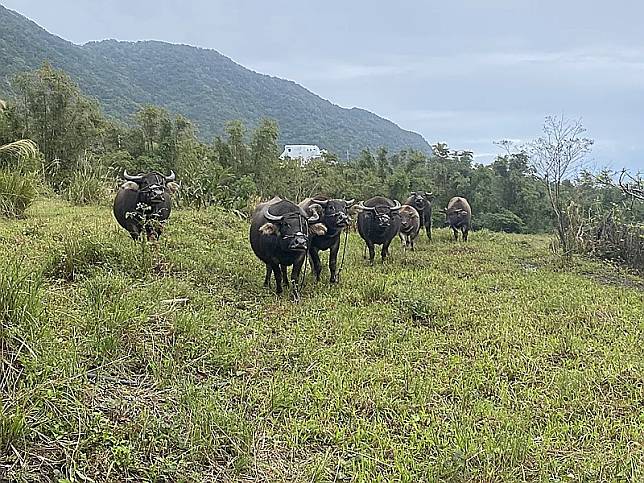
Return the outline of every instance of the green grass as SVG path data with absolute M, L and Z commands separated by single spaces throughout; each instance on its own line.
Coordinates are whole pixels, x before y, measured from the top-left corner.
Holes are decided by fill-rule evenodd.
M 310 269 L 300 304 L 261 288 L 264 270 L 249 248 L 246 224 L 218 209 L 176 211 L 158 247 L 135 243 L 115 223 L 109 209 L 41 200 L 29 209 L 26 220 L 0 221 L 0 263 L 14 267 L 13 282 L 0 278 L 0 295 L 29 317 L 4 317 L 0 358 L 0 480 L 31 481 L 359 481 L 644 481 L 644 280 L 584 259 L 564 268 L 548 250 L 548 237 L 474 232 L 467 244 L 450 242 L 447 230 L 436 230 L 434 243 L 421 242 L 416 253 L 403 253 L 397 242 L 390 263 L 369 267 L 362 259 L 362 246 L 354 233 L 339 287 L 313 283 Z M 9 283 L 23 288 L 21 297 L 6 296 Z

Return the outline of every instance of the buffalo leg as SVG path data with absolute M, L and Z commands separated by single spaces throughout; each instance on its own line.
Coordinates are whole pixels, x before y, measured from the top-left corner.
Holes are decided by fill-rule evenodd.
M 279 264 L 275 263 L 271 265 L 271 268 L 275 277 L 276 283 L 276 293 L 280 295 L 283 291 L 282 286 L 282 273 Z
M 458 241 L 458 232 L 457 228 L 453 227 L 452 228 L 455 242 L 456 241 Z
M 403 233 L 399 233 L 400 241 L 401 239 L 401 244 L 403 248 L 406 248 L 407 244 L 406 238 L 404 234 L 403 236 Z
M 462 240 L 466 242 L 468 238 L 469 229 L 466 227 L 465 226 L 462 230 Z
M 303 255 L 295 261 L 292 271 L 292 286 L 296 297 L 300 296 L 299 295 L 299 289 L 300 273 L 303 266 L 306 260 L 306 255 Z
M 310 251 L 310 255 L 313 271 L 315 276 L 316 282 L 319 282 L 321 275 L 322 268 L 321 266 L 321 262 L 318 249 L 313 247 L 312 247 Z
M 288 272 L 288 267 L 285 265 L 281 265 L 280 268 L 281 268 L 282 278 L 283 283 L 288 289 L 289 285 Z
M 366 242 L 369 252 L 369 258 L 370 264 L 372 264 L 373 266 L 375 255 L 375 248 L 373 242 L 369 241 Z
M 264 287 L 269 287 L 271 274 L 272 272 L 272 268 L 270 265 L 266 264 L 266 273 L 264 281 Z
M 340 240 L 339 236 L 337 242 L 333 244 L 330 248 L 329 259 L 330 281 L 332 283 L 338 283 L 337 259 L 339 251 L 340 245 Z
M 384 263 L 386 258 L 389 254 L 388 250 L 390 243 L 391 245 L 391 240 L 388 240 L 390 241 L 384 243 L 381 250 L 381 258 L 383 263 Z

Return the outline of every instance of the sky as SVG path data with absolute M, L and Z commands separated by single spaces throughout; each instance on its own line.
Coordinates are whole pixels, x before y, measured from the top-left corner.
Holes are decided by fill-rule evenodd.
M 3 5 L 28 17 L 52 33 L 78 44 L 110 38 L 121 40 L 159 40 L 214 49 L 252 70 L 296 81 L 313 92 L 341 106 L 365 108 L 423 135 L 430 143 L 447 142 L 452 149 L 472 149 L 479 162 L 488 162 L 501 151 L 492 142 L 508 138 L 520 143 L 540 136 L 545 115 L 558 115 L 582 121 L 595 145 L 588 160 L 590 168 L 644 169 L 644 2 L 616 0 L 609 2 L 570 0 L 458 0 L 446 1 L 314 0 L 0 0 Z

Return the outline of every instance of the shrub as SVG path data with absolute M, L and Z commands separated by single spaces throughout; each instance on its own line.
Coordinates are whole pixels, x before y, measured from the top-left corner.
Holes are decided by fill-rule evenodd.
M 484 213 L 480 215 L 474 220 L 476 229 L 480 229 L 484 228 L 493 231 L 511 233 L 523 233 L 526 229 L 526 225 L 522 219 L 511 211 L 502 209 L 500 212 L 488 213 Z
M 5 170 L 0 170 L 0 215 L 7 217 L 20 218 L 24 217 L 26 210 L 33 202 L 37 196 L 37 191 L 35 179 L 28 175 L 23 175 Z
M 78 172 L 73 174 L 67 186 L 63 191 L 63 195 L 65 199 L 76 205 L 97 204 L 106 198 L 108 191 L 104 180 L 90 173 Z

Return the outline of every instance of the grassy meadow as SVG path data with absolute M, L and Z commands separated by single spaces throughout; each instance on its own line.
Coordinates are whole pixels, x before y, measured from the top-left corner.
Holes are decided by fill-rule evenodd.
M 0 481 L 112 482 L 125 481 L 481 481 L 644 481 L 644 280 L 606 265 L 580 260 L 565 268 L 549 249 L 549 237 L 473 232 L 467 244 L 451 242 L 447 229 L 437 229 L 431 246 L 424 238 L 415 253 L 403 252 L 397 239 L 390 262 L 369 267 L 363 259 L 360 238 L 352 232 L 340 286 L 328 286 L 328 273 L 316 287 L 310 269 L 299 305 L 262 287 L 264 268 L 249 249 L 247 222 L 219 209 L 175 211 L 158 246 L 134 242 L 115 222 L 108 207 L 75 207 L 63 201 L 42 200 L 30 207 L 26 220 L 0 220 Z

